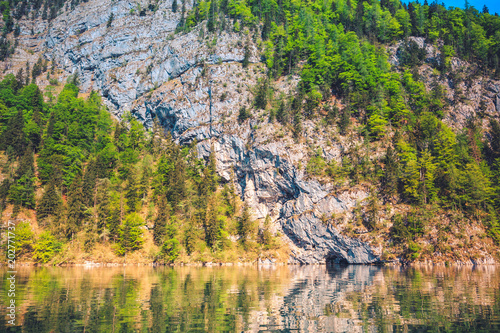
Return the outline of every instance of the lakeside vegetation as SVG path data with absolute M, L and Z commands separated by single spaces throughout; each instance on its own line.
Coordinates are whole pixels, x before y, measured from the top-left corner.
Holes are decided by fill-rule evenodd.
M 251 218 L 250 209 L 239 200 L 232 183 L 220 184 L 215 171 L 215 161 L 212 154 L 207 162 L 198 158 L 194 148 L 177 146 L 158 126 L 154 131 L 146 131 L 136 119 L 129 115 L 121 122 L 114 122 L 95 91 L 86 99 L 78 98 L 78 87 L 72 83 L 66 84 L 55 103 L 45 103 L 36 84 L 23 85 L 25 80 L 8 75 L 0 83 L 0 149 L 4 151 L 2 166 L 3 181 L 0 186 L 0 207 L 5 218 L 27 217 L 16 228 L 18 259 L 32 260 L 39 263 L 69 263 L 89 258 L 106 261 L 121 260 L 128 254 L 129 262 L 221 261 L 254 260 L 260 255 L 279 256 L 280 241 L 271 231 L 269 220 L 260 227 Z M 39 231 L 37 235 L 33 234 L 33 228 Z

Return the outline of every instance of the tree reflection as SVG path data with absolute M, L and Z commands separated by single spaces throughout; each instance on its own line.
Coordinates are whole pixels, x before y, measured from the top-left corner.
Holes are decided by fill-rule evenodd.
M 8 327 L 5 306 L 9 300 L 2 296 L 0 332 L 202 332 L 281 331 L 338 332 L 361 331 L 392 332 L 485 332 L 500 331 L 499 319 L 500 311 L 499 272 L 493 266 L 474 269 L 435 268 L 407 269 L 366 266 L 282 266 L 278 267 L 226 267 L 204 268 L 185 267 L 171 268 L 134 267 L 85 269 L 80 267 L 23 269 L 18 272 L 18 327 Z M 6 272 L 2 270 L 2 287 L 5 286 Z

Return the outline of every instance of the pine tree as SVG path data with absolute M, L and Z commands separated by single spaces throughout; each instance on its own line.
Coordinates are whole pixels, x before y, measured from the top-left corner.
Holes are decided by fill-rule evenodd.
M 285 102 L 282 100 L 280 103 L 279 107 L 276 114 L 276 118 L 281 124 L 285 124 L 287 121 L 288 116 L 285 107 Z
M 66 237 L 70 239 L 79 231 L 80 231 L 86 217 L 85 214 L 86 207 L 85 207 L 82 189 L 82 179 L 81 174 L 78 174 L 73 180 L 69 188 L 67 198 L 67 202 Z
M 296 111 L 294 115 L 293 130 L 293 135 L 295 139 L 298 139 L 302 134 L 302 114 L 298 111 Z
M 172 12 L 175 13 L 177 12 L 178 6 L 177 0 L 174 0 L 172 4 Z
M 248 205 L 245 201 L 243 208 L 241 217 L 238 219 L 237 230 L 239 237 L 240 235 L 240 240 L 242 244 L 246 244 L 248 240 L 252 235 L 253 231 L 253 223 L 251 220 L 250 214 L 250 210 Z
M 263 227 L 263 228 L 259 230 L 259 243 L 263 245 L 265 249 L 269 250 L 275 248 L 277 245 L 277 241 L 273 234 L 271 230 L 271 219 L 269 215 L 267 215 L 264 222 Z
M 16 114 L 11 117 L 8 122 L 7 127 L 1 136 L 0 144 L 3 149 L 7 149 L 7 147 L 12 146 L 15 156 L 22 156 L 26 147 L 27 141 L 26 136 L 24 130 L 24 117 L 23 113 L 20 109 Z
M 110 183 L 108 179 L 100 179 L 97 187 L 97 191 L 96 202 L 97 200 L 96 214 L 97 222 L 96 220 L 97 229 L 97 233 L 102 236 L 106 228 L 109 233 L 108 222 L 111 217 L 110 206 L 109 183 Z
M 20 68 L 17 73 L 16 76 L 17 85 L 16 88 L 15 92 L 16 92 L 24 87 L 25 81 L 24 77 L 23 68 Z
M 170 212 L 168 203 L 165 195 L 163 195 L 159 198 L 158 203 L 157 216 L 156 216 L 153 229 L 153 240 L 156 245 L 161 245 L 164 240 L 166 233 L 166 226 L 168 221 L 170 217 Z
M 217 22 L 216 19 L 217 21 L 216 15 L 217 17 L 217 1 L 215 0 L 211 0 L 210 5 L 208 16 L 208 20 L 207 25 L 208 31 L 211 32 L 215 31 L 216 26 Z
M 15 204 L 16 209 L 20 208 L 21 206 L 31 208 L 35 208 L 35 185 L 36 179 L 35 174 L 34 159 L 31 144 L 26 150 L 20 161 L 14 177 L 14 182 L 9 189 L 9 193 L 10 201 Z
M 144 243 L 143 232 L 143 228 L 144 222 L 140 216 L 136 213 L 132 213 L 126 217 L 123 223 L 120 227 L 119 231 L 118 246 L 118 254 L 125 255 L 123 254 L 141 249 Z
M 40 221 L 48 217 L 57 215 L 62 207 L 62 201 L 58 192 L 56 188 L 55 181 L 54 179 L 51 179 L 48 184 L 37 207 L 37 219 Z
M 89 207 L 93 206 L 94 203 L 95 191 L 97 183 L 97 163 L 95 159 L 92 159 L 88 164 L 83 178 L 82 191 L 83 201 L 86 206 Z
M 143 172 L 141 178 L 139 186 L 139 193 L 140 195 L 144 200 L 147 196 L 150 188 L 150 184 L 151 170 L 148 166 L 143 166 L 142 168 Z
M 108 18 L 107 24 L 107 28 L 110 28 L 114 19 L 114 15 L 112 12 Z
M 193 220 L 189 220 L 186 227 L 184 234 L 184 242 L 185 248 L 188 254 L 189 255 L 190 255 L 194 252 L 196 248 L 197 238 L 197 233 L 196 226 Z
M 33 145 L 35 151 L 38 151 L 42 140 L 42 129 L 43 123 L 40 112 L 40 108 L 35 108 L 31 119 L 31 123 L 33 128 L 29 133 L 29 139 Z
M 135 170 L 130 172 L 128 177 L 127 184 L 127 190 L 125 195 L 127 206 L 127 213 L 135 212 L 139 208 L 140 198 L 140 193 L 139 188 L 137 183 L 136 174 Z
M 345 107 L 342 111 L 341 118 L 339 123 L 340 133 L 343 135 L 345 135 L 350 123 L 351 112 L 349 107 Z
M 208 202 L 207 209 L 205 216 L 204 231 L 205 229 L 205 240 L 208 246 L 214 250 L 218 247 L 221 237 L 220 223 L 219 223 L 217 211 L 217 206 L 215 196 L 212 196 Z
M 218 182 L 218 178 L 216 170 L 216 166 L 215 151 L 214 146 L 211 147 L 211 152 L 209 156 L 209 162 L 207 166 L 209 179 L 208 180 L 208 188 L 211 193 L 215 192 L 217 188 Z
M 250 63 L 250 58 L 251 54 L 248 40 L 247 42 L 244 49 L 244 57 L 242 62 L 242 66 L 243 68 L 247 68 Z M 267 94 L 267 91 L 266 92 Z
M 111 204 L 107 207 L 103 206 L 103 213 L 107 212 L 105 211 L 109 211 L 108 217 L 107 215 L 106 217 L 106 228 L 109 232 L 109 237 L 114 240 L 118 240 L 117 239 L 119 235 L 119 230 L 121 222 L 121 210 L 119 205 L 115 205 Z
M 384 174 L 382 178 L 383 190 L 386 195 L 391 196 L 395 194 L 397 189 L 398 181 L 398 164 L 396 159 L 396 155 L 392 147 L 390 145 L 387 149 L 384 161 L 385 170 L 384 168 Z
M 491 162 L 499 158 L 500 158 L 500 122 L 497 120 L 490 120 L 490 133 L 491 137 L 489 146 L 490 150 L 489 152 L 489 156 L 488 156 Z

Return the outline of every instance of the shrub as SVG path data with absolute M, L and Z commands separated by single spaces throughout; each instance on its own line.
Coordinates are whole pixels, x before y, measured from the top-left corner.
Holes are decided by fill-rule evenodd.
M 248 112 L 245 106 L 242 106 L 239 110 L 238 120 L 240 124 L 241 123 L 250 118 L 251 118 L 251 115 L 249 111 Z
M 410 234 L 401 215 L 398 214 L 393 217 L 393 225 L 390 232 L 391 236 L 396 243 L 402 243 L 409 239 L 410 238 Z
M 34 247 L 33 258 L 34 261 L 40 263 L 46 263 L 52 259 L 61 249 L 62 243 L 55 238 L 49 231 L 44 231 L 40 236 L 36 242 Z
M 31 229 L 29 222 L 24 221 L 17 224 L 15 231 L 16 233 L 16 247 L 15 251 L 17 255 L 21 255 L 33 251 L 33 241 L 34 235 Z
M 322 153 L 321 149 L 319 149 L 315 152 L 315 156 L 311 157 L 308 162 L 306 168 L 307 173 L 311 174 L 312 175 L 319 176 L 324 174 L 327 164 L 323 157 L 322 158 Z

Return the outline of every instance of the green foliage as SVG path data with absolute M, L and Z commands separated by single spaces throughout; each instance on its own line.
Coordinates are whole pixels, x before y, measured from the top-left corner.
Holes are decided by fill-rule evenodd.
M 50 216 L 54 216 L 58 214 L 62 206 L 62 202 L 54 181 L 51 181 L 47 186 L 37 207 L 37 217 L 40 221 Z
M 240 238 L 240 242 L 245 246 L 250 241 L 254 235 L 254 222 L 251 220 L 249 208 L 247 203 L 245 203 L 240 218 L 238 219 L 237 230 L 238 234 Z
M 279 246 L 279 242 L 278 238 L 274 235 L 273 234 L 271 230 L 271 220 L 269 215 L 267 215 L 262 228 L 259 231 L 259 243 L 263 245 L 264 249 L 268 250 L 277 248 Z
M 131 214 L 127 215 L 119 229 L 119 234 L 118 241 L 116 249 L 117 254 L 121 255 L 141 249 L 144 243 L 143 232 L 144 221 L 136 212 Z
M 129 172 L 126 187 L 126 191 L 125 196 L 127 204 L 127 213 L 135 212 L 138 210 L 141 197 L 140 192 L 139 184 L 137 182 L 137 178 L 136 171 L 134 170 Z
M 15 228 L 16 241 L 15 244 L 15 251 L 16 255 L 22 256 L 23 255 L 29 253 L 33 250 L 34 236 L 31 226 L 29 222 L 24 221 L 17 224 Z
M 158 200 L 157 211 L 157 215 L 155 219 L 153 230 L 153 240 L 156 245 L 160 245 L 163 241 L 167 231 L 166 229 L 167 223 L 170 217 L 170 211 L 166 197 L 163 194 Z
M 216 36 L 226 28 L 226 19 L 231 19 L 233 31 L 251 32 L 269 72 L 255 87 L 252 107 L 259 109 L 271 108 L 269 121 L 275 118 L 299 139 L 308 129 L 307 120 L 324 117 L 325 131 L 337 125 L 341 135 L 364 137 L 364 144 L 345 152 L 341 166 L 326 162 L 317 151 L 307 163 L 306 170 L 312 176 L 331 176 L 340 184 L 368 182 L 383 189 L 380 195 L 372 194 L 369 204 L 368 229 L 376 228 L 375 206 L 381 196 L 393 202 L 400 200 L 415 207 L 433 205 L 491 217 L 499 211 L 500 124 L 492 119 L 485 142 L 480 128 L 472 120 L 465 131 L 455 133 L 441 121 L 447 110 L 446 93 L 437 81 L 426 85 L 420 80 L 418 67 L 426 61 L 426 52 L 412 36 L 424 37 L 429 42 L 443 41 L 438 59 L 430 65 L 457 85 L 459 76 L 450 72 L 452 57 L 459 56 L 494 76 L 499 74 L 500 18 L 485 11 L 480 13 L 472 7 L 446 9 L 442 5 L 412 2 L 404 5 L 399 1 L 350 2 L 335 0 L 325 3 L 297 1 L 224 1 L 198 1 L 188 12 L 183 1 L 178 31 L 188 31 L 200 23 Z M 214 155 L 207 161 L 199 160 L 193 150 L 183 149 L 167 138 L 150 137 L 139 122 L 129 114 L 112 130 L 112 121 L 95 91 L 85 100 L 78 97 L 78 74 L 71 77 L 55 103 L 45 104 L 40 89 L 28 81 L 41 73 L 45 62 L 40 58 L 31 70 L 28 66 L 16 76 L 8 74 L 0 84 L 0 149 L 7 152 L 11 165 L 18 165 L 16 172 L 2 183 L 0 196 L 18 207 L 34 208 L 38 176 L 45 190 L 36 206 L 37 216 L 42 225 L 47 218 L 56 219 L 72 235 L 81 231 L 86 223 L 95 222 L 103 239 L 121 240 L 127 217 L 140 210 L 146 202 L 151 220 L 156 209 L 154 239 L 158 247 L 168 243 L 166 253 L 176 253 L 173 239 L 179 239 L 189 254 L 200 252 L 206 245 L 213 250 L 221 248 L 228 232 L 238 233 L 243 243 L 254 237 L 247 206 L 239 220 L 233 219 L 237 208 L 230 189 L 225 189 L 219 196 Z M 283 80 L 283 75 L 300 76 L 300 83 L 286 96 L 273 101 L 273 80 Z M 394 237 L 409 240 L 420 235 L 423 229 L 408 215 L 402 224 L 410 236 L 395 222 Z M 15 22 L 12 17 L 17 2 L 2 2 L 4 33 L 11 31 Z M 398 51 L 400 61 L 398 71 L 391 69 L 386 48 L 401 40 Z M 42 4 L 33 4 L 32 10 L 42 10 L 42 18 L 53 18 L 62 4 L 57 0 L 49 14 Z M 3 37 L 0 41 L 0 60 L 13 53 L 11 43 Z M 250 37 L 244 44 L 243 66 L 247 68 L 253 47 Z M 241 123 L 251 118 L 251 110 L 241 107 L 237 120 Z M 139 167 L 144 167 L 146 158 L 153 162 L 151 169 L 137 172 Z M 385 156 L 380 160 L 372 150 L 385 149 Z M 110 14 L 106 26 L 111 27 L 114 16 Z M 145 16 L 146 10 L 138 6 L 137 13 Z M 38 154 L 36 171 L 33 161 L 33 153 Z M 495 223 L 489 223 L 491 234 L 497 228 Z M 173 1 L 172 10 L 177 11 L 178 2 Z M 107 186 L 98 186 L 105 178 Z M 154 195 L 148 197 L 150 187 Z
M 45 231 L 41 233 L 35 243 L 32 257 L 35 262 L 42 263 L 47 263 L 60 251 L 62 247 L 62 243 L 55 238 L 49 231 Z
M 412 261 L 418 259 L 421 253 L 420 253 L 422 249 L 420 245 L 412 241 L 411 240 L 408 244 L 407 252 L 406 253 L 406 257 L 407 259 Z
M 326 164 L 327 164 L 322 155 L 322 153 L 321 149 L 318 149 L 315 153 L 308 161 L 306 168 L 307 173 L 313 175 L 319 176 L 324 174 L 326 170 Z
M 165 262 L 173 262 L 186 253 L 197 260 L 206 260 L 207 248 L 211 250 L 209 256 L 226 257 L 225 250 L 235 249 L 230 236 L 240 233 L 246 248 L 255 242 L 255 229 L 247 207 L 240 221 L 237 216 L 238 198 L 232 185 L 227 184 L 219 192 L 219 180 L 217 175 L 214 148 L 206 160 L 199 159 L 193 147 L 182 147 L 172 141 L 170 136 L 165 136 L 161 128 L 156 127 L 154 133 L 148 133 L 136 119 L 127 113 L 121 122 L 113 124 L 98 95 L 93 91 L 86 100 L 78 98 L 78 87 L 67 83 L 54 104 L 45 104 L 36 85 L 22 86 L 14 76 L 8 75 L 0 84 L 0 134 L 9 145 L 5 147 L 8 158 L 6 167 L 11 171 L 0 186 L 0 203 L 3 209 L 7 202 L 14 204 L 16 213 L 23 208 L 34 209 L 41 228 L 72 242 L 70 248 L 81 239 L 84 251 L 91 252 L 97 242 L 115 249 L 117 254 L 122 255 L 142 248 L 145 240 L 145 220 L 154 222 L 152 235 L 155 245 L 160 247 Z M 60 248 L 61 243 L 44 234 L 40 241 L 35 257 L 39 262 L 48 262 Z M 40 175 L 41 195 L 37 203 L 34 195 L 39 183 L 36 174 Z M 277 244 L 265 237 L 267 248 L 275 248 Z M 239 246 L 236 251 L 244 251 Z M 38 156 L 35 165 L 35 152 Z
M 80 173 L 74 179 L 70 186 L 68 191 L 67 212 L 66 227 L 65 234 L 68 239 L 72 239 L 75 234 L 80 231 L 84 223 L 86 216 L 85 212 L 86 210 L 83 200 L 82 185 L 82 181 Z
M 250 111 L 247 110 L 245 106 L 242 106 L 239 110 L 238 119 L 239 123 L 243 123 L 246 120 L 252 117 Z
M 161 251 L 164 256 L 166 261 L 170 263 L 176 262 L 175 261 L 179 255 L 181 247 L 180 242 L 175 238 L 173 238 L 168 240 L 163 243 Z
M 395 242 L 400 243 L 404 243 L 408 241 L 411 237 L 411 235 L 408 229 L 402 216 L 398 214 L 393 217 L 393 225 L 390 231 L 391 237 Z
M 269 95 L 269 80 L 270 79 L 266 78 L 264 79 L 259 81 L 257 85 L 254 100 L 254 106 L 259 109 L 266 109 L 268 103 Z
M 114 15 L 112 12 L 108 18 L 107 25 L 106 23 L 107 28 L 110 28 L 114 19 Z

